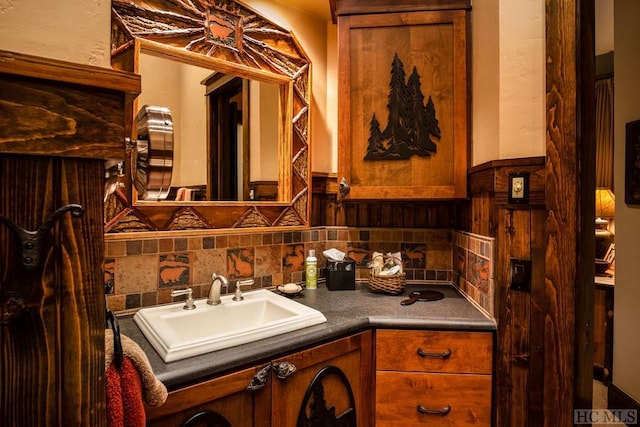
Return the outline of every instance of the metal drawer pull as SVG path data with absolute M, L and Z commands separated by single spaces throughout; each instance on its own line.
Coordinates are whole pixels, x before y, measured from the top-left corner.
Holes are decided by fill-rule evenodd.
M 425 352 L 422 348 L 418 348 L 417 350 L 417 354 L 422 357 L 425 358 L 438 358 L 447 359 L 451 354 L 451 350 L 449 349 L 441 353 L 435 353 Z
M 448 415 L 451 411 L 451 406 L 449 405 L 441 409 L 436 410 L 428 409 L 419 404 L 417 406 L 417 411 L 421 413 L 421 414 L 438 415 L 443 416 Z

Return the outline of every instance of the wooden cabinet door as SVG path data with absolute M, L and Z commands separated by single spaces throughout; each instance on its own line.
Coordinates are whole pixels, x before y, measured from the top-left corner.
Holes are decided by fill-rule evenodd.
M 344 15 L 338 17 L 339 59 L 338 178 L 343 199 L 390 199 L 394 200 L 453 199 L 466 198 L 469 135 L 468 64 L 468 10 L 446 10 Z
M 323 345 L 299 352 L 275 361 L 273 363 L 286 362 L 294 364 L 297 369 L 294 374 L 282 380 L 272 375 L 272 413 L 271 426 L 296 427 L 302 409 L 306 417 L 317 416 L 322 417 L 321 413 L 330 412 L 338 416 L 342 415 L 348 417 L 347 411 L 354 410 L 358 426 L 372 426 L 372 413 L 371 402 L 373 398 L 372 387 L 372 333 L 368 331 Z M 352 408 L 348 391 L 343 381 L 343 377 L 347 380 L 355 401 L 355 408 Z M 316 377 L 320 377 L 321 381 L 313 383 L 315 387 L 310 388 Z M 305 401 L 305 395 L 311 398 Z
M 251 368 L 170 392 L 166 402 L 158 407 L 150 407 L 146 408 L 148 426 L 177 427 L 187 425 L 191 427 L 198 425 L 213 425 L 224 427 L 226 422 L 233 427 L 250 427 L 254 425 L 254 399 L 270 399 L 268 390 L 253 392 L 247 389 L 257 371 L 255 368 Z M 205 422 L 215 417 L 221 422 L 208 424 Z M 202 423 L 196 421 L 194 417 L 205 413 L 201 418 Z M 187 424 L 191 420 L 191 424 Z

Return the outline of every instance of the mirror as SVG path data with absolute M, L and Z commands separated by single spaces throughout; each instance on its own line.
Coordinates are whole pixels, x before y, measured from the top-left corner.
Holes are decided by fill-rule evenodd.
M 142 77 L 142 91 L 137 100 L 137 105 L 162 105 L 174 112 L 175 137 L 173 171 L 170 190 L 165 200 L 205 201 L 209 200 L 248 201 L 278 200 L 278 149 L 281 138 L 278 127 L 278 114 L 280 110 L 279 89 L 277 85 L 217 72 L 210 69 L 168 59 L 147 48 L 142 48 L 139 58 L 139 72 Z
M 105 233 L 268 227 L 308 227 L 310 203 L 309 187 L 310 175 L 308 130 L 310 97 L 309 80 L 310 66 L 308 58 L 291 33 L 237 2 L 167 2 L 163 0 L 112 0 L 112 64 L 114 68 L 142 74 L 143 94 L 127 106 L 132 119 L 138 107 L 145 104 L 162 105 L 170 102 L 146 98 L 147 81 L 163 78 L 170 80 L 157 86 L 163 89 L 175 89 L 172 96 L 183 97 L 180 107 L 169 107 L 174 116 L 175 146 L 180 147 L 186 141 L 201 141 L 198 145 L 176 153 L 174 161 L 178 166 L 167 202 L 139 200 L 131 182 L 129 152 L 125 157 L 124 175 L 119 175 L 116 188 L 105 203 Z M 232 109 L 236 118 L 220 120 L 226 113 L 213 107 L 223 105 L 228 106 L 239 101 L 242 109 Z M 271 112 L 271 116 L 257 115 L 252 104 L 262 102 L 267 99 L 277 103 L 261 109 Z M 202 102 L 193 100 L 182 86 L 182 77 L 192 83 Z M 160 72 L 184 66 L 195 68 L 180 72 L 181 77 L 162 77 Z M 184 117 L 204 122 L 205 133 L 193 124 L 180 124 Z M 197 171 L 196 179 L 186 175 L 187 171 Z M 260 142 L 253 142 L 253 134 L 260 136 Z M 206 114 L 192 112 L 197 107 Z M 222 132 L 223 127 L 234 132 Z

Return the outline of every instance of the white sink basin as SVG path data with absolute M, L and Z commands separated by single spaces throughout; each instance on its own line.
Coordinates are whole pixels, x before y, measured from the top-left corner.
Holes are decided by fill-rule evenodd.
M 143 308 L 134 315 L 134 321 L 165 362 L 170 362 L 254 341 L 326 322 L 324 315 L 319 311 L 268 290 L 261 289 L 253 291 L 245 292 L 243 301 L 232 301 L 233 295 L 226 295 L 221 298 L 222 304 L 214 306 L 208 305 L 205 299 L 195 300 L 196 308 L 192 310 L 183 310 L 184 303 L 179 303 Z

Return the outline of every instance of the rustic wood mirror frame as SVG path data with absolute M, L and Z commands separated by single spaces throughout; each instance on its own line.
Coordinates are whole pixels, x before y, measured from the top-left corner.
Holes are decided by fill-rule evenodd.
M 282 140 L 280 151 L 280 202 L 190 202 L 134 203 L 130 172 L 121 177 L 121 186 L 105 200 L 105 233 L 147 232 L 263 228 L 271 229 L 308 227 L 310 207 L 309 185 L 310 175 L 309 147 L 310 61 L 292 33 L 279 27 L 238 2 L 227 0 L 212 2 L 192 2 L 188 0 L 112 0 L 112 64 L 114 68 L 136 72 L 137 58 L 142 45 L 168 58 L 237 75 L 280 85 Z M 127 116 L 133 119 L 135 103 L 130 103 Z M 125 170 L 129 170 L 130 165 L 126 159 Z M 128 130 L 133 123 L 127 123 Z

